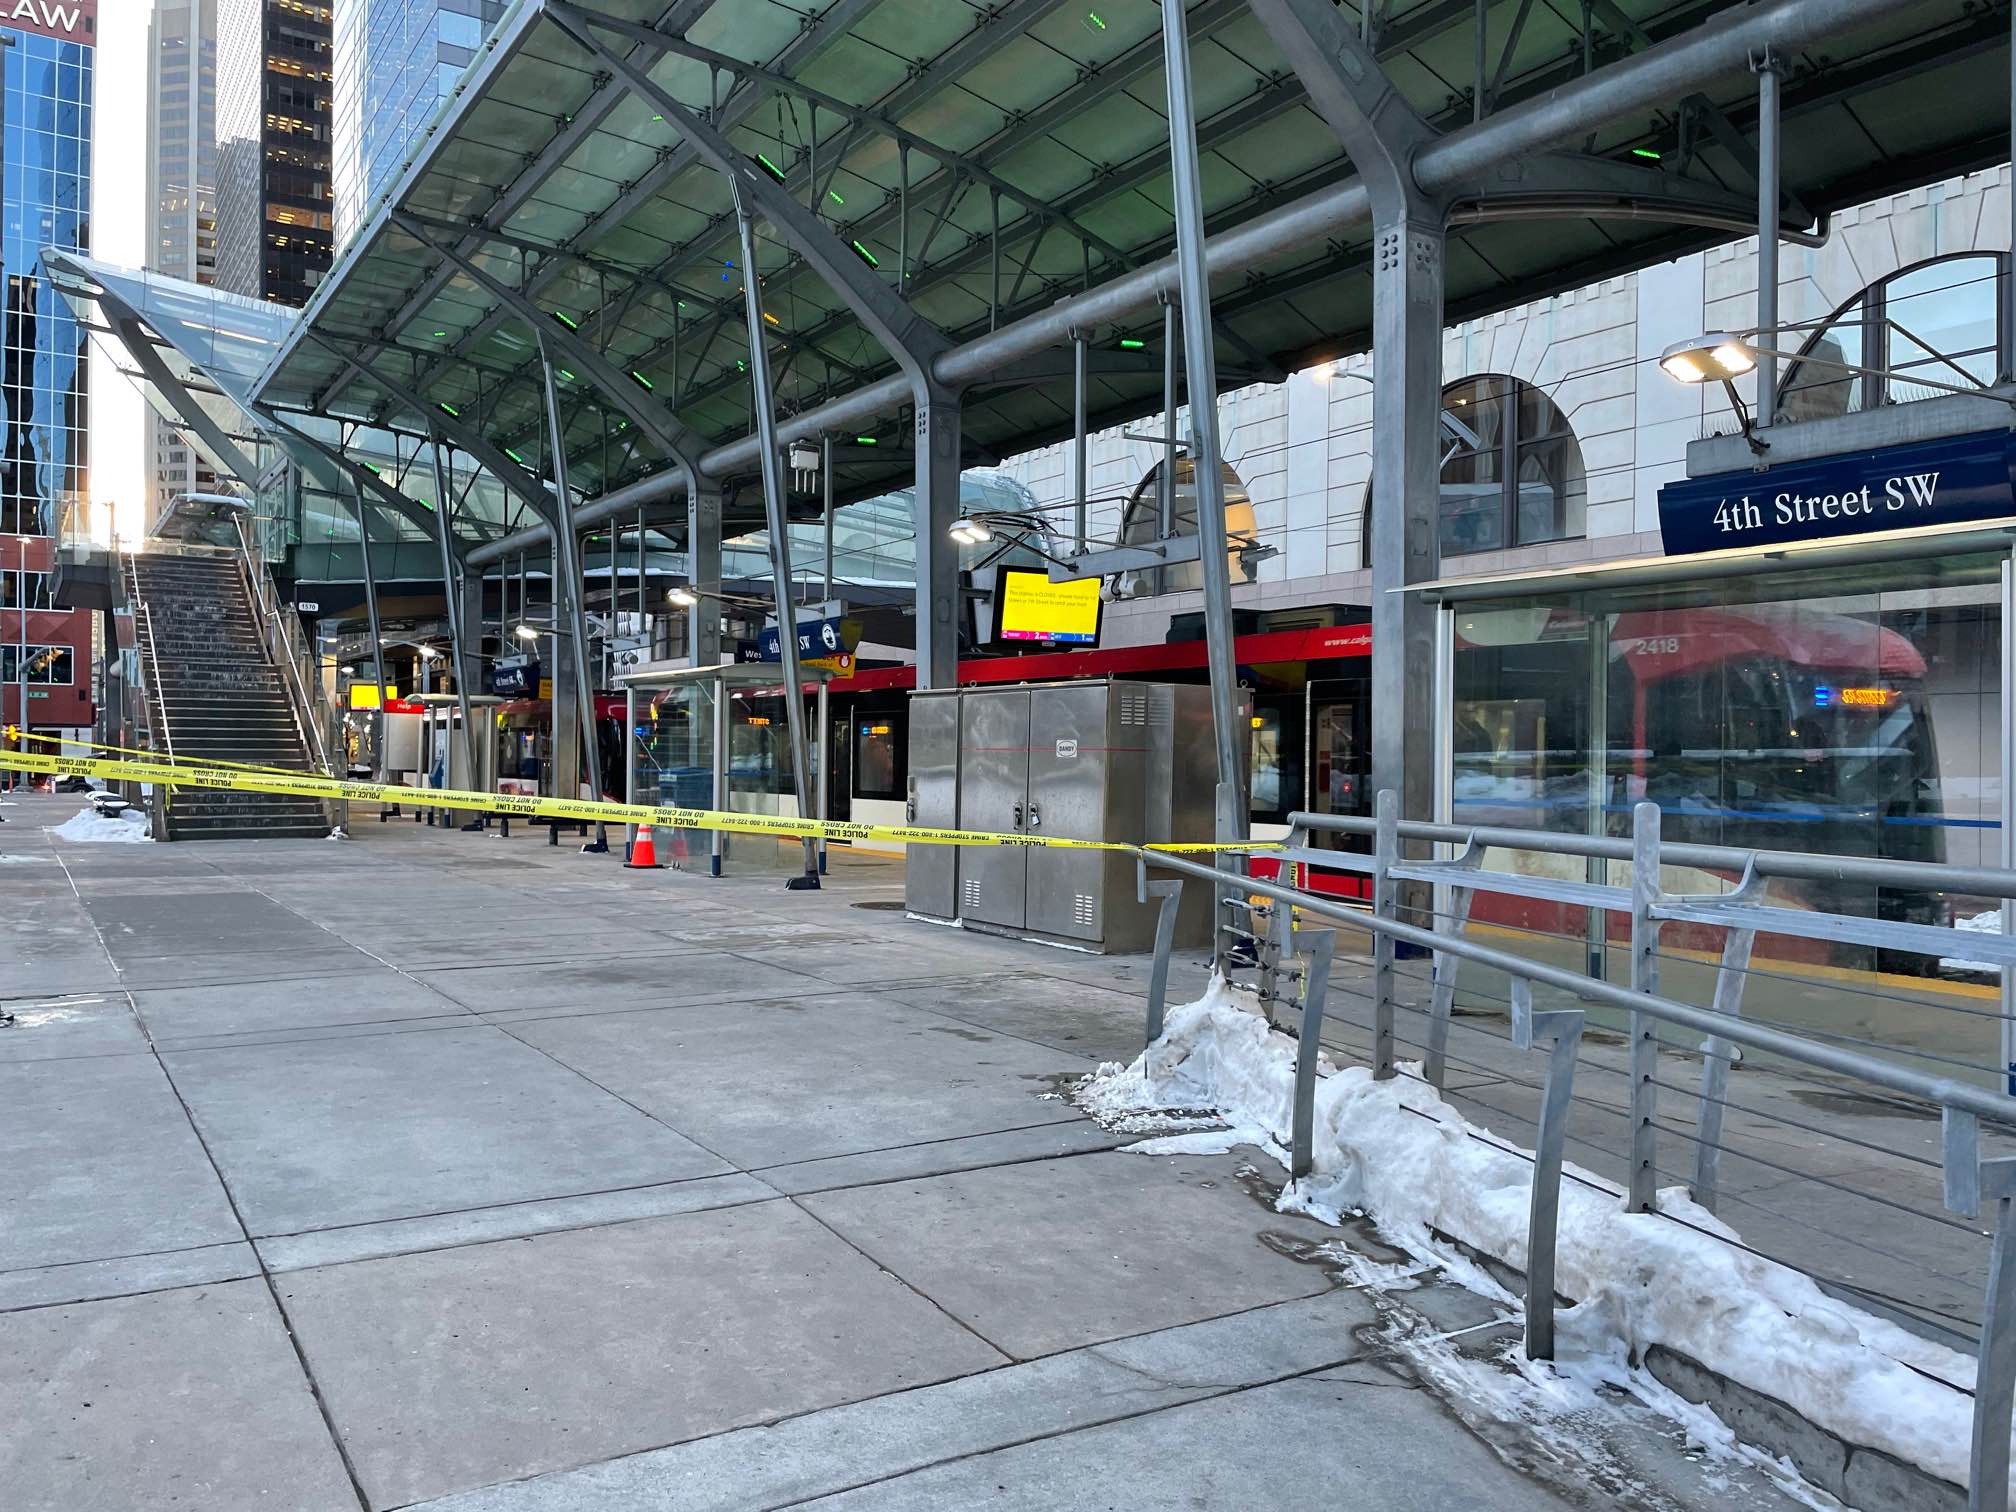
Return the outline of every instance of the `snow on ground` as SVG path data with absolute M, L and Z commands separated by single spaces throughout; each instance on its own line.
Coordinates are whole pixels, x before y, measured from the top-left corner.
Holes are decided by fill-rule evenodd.
M 151 841 L 150 824 L 145 813 L 137 809 L 127 810 L 123 816 L 111 817 L 100 815 L 87 807 L 59 825 L 46 827 L 47 832 L 67 841 L 129 843 Z
M 1953 926 L 1956 930 L 1989 934 L 2002 933 L 2001 914 L 1999 908 L 1953 919 Z M 1940 958 L 1939 964 L 1942 969 L 2000 973 L 1999 963 L 1978 961 L 1960 957 Z
M 1640 1399 L 1672 1396 L 1632 1363 L 1660 1343 L 1781 1402 L 1850 1443 L 1879 1449 L 1959 1485 L 1967 1479 L 1974 1360 L 1828 1297 L 1805 1275 L 1736 1247 L 1736 1233 L 1676 1187 L 1659 1193 L 1660 1214 L 1627 1214 L 1610 1184 L 1569 1164 L 1561 1193 L 1556 1288 L 1579 1303 L 1560 1315 L 1561 1364 L 1572 1376 L 1613 1385 L 1625 1375 Z M 1467 1121 L 1424 1083 L 1404 1076 L 1380 1082 L 1365 1067 L 1332 1068 L 1326 1059 L 1316 1093 L 1312 1177 L 1283 1191 L 1277 1206 L 1335 1223 L 1345 1211 L 1366 1214 L 1387 1241 L 1473 1289 L 1512 1303 L 1490 1277 L 1436 1236 L 1442 1234 L 1524 1270 L 1531 1157 Z M 1107 1063 L 1078 1086 L 1074 1100 L 1108 1127 L 1138 1131 L 1191 1130 L 1131 1147 L 1149 1153 L 1189 1153 L 1250 1143 L 1281 1159 L 1291 1134 L 1295 1044 L 1269 1028 L 1248 996 L 1219 983 L 1201 1000 L 1169 1012 L 1164 1035 L 1129 1066 Z M 1219 1132 L 1196 1132 L 1203 1110 L 1216 1110 Z

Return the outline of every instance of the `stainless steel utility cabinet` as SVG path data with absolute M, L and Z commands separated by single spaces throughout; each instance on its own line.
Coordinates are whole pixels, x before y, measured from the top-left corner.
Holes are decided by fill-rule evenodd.
M 1212 838 L 1215 770 L 1209 691 L 1203 687 L 1106 680 L 916 694 L 910 704 L 910 814 L 920 824 L 1074 839 L 1108 839 L 1135 843 Z M 1072 847 L 909 847 L 906 896 L 910 911 L 995 932 L 1067 942 L 1100 951 L 1131 951 L 1151 947 L 1158 904 L 1138 902 L 1135 860 L 1125 853 Z M 1208 889 L 1187 887 L 1178 932 L 1184 943 L 1207 943 L 1210 926 Z

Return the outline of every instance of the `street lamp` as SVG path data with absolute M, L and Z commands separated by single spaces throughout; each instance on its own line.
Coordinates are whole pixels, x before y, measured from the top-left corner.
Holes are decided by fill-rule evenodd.
M 1760 328 L 1743 332 L 1712 332 L 1667 346 L 1658 361 L 1662 369 L 1676 381 L 1690 385 L 1721 382 L 1742 426 L 1744 437 L 1754 454 L 1767 452 L 1769 444 L 1756 435 L 1753 417 L 1734 387 L 1734 380 L 1755 370 L 1760 355 L 1847 374 L 1887 378 L 1903 376 L 1892 370 L 1842 362 L 1813 352 L 1792 352 L 1758 344 L 1755 338 L 1761 334 L 1780 335 L 1785 328 Z M 2016 407 L 2016 396 L 1997 394 L 1981 386 L 1970 387 L 1927 378 L 1913 371 L 1907 380 L 1915 386 L 1956 394 L 1999 400 Z M 1760 406 L 1775 406 L 1775 395 L 1759 395 Z

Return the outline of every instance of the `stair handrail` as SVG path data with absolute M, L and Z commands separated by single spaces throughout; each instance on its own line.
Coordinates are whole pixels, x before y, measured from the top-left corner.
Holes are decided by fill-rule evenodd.
M 315 716 L 317 705 L 309 693 L 301 668 L 308 655 L 305 638 L 296 643 L 300 625 L 280 611 L 277 593 L 271 592 L 271 575 L 262 558 L 254 569 L 255 550 L 246 509 L 230 511 L 239 545 L 238 565 L 255 607 L 262 645 L 270 660 L 281 668 L 291 715 L 302 741 L 302 749 L 324 774 L 334 774 L 321 726 Z

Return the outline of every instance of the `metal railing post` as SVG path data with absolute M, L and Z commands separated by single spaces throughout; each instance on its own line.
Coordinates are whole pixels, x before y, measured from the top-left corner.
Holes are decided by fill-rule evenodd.
M 1518 1048 L 1531 1049 L 1542 1040 L 1549 1044 L 1548 1068 L 1537 1128 L 1529 1212 L 1526 1301 L 1525 1352 L 1529 1359 L 1554 1358 L 1555 1273 L 1560 1183 L 1577 1056 L 1585 1018 L 1584 1010 L 1551 1010 L 1536 1014 L 1532 1011 L 1531 982 L 1515 976 L 1510 983 L 1512 1043 Z
M 1629 1211 L 1651 1212 L 1656 1203 L 1655 1116 L 1658 1039 L 1656 1019 L 1635 1007 L 1630 1012 L 1630 1162 L 1627 1203 Z M 1632 843 L 1631 990 L 1655 996 L 1658 988 L 1657 944 L 1661 925 L 1652 913 L 1659 894 L 1660 856 L 1660 810 L 1655 803 L 1641 802 L 1634 806 Z
M 1432 995 L 1423 1066 L 1424 1078 L 1439 1090 L 1443 1086 L 1446 1073 L 1446 1048 L 1461 958 L 1448 951 L 1437 950 L 1434 955 L 1432 970 Z M 1455 879 L 1440 887 L 1449 895 L 1449 932 L 1460 938 L 1466 927 L 1477 890 Z M 1473 842 L 1449 867 L 1452 872 L 1459 869 L 1475 870 L 1481 865 L 1484 849 Z
M 1372 1062 L 1375 1079 L 1389 1079 L 1395 1074 L 1394 1027 L 1395 942 L 1392 934 L 1378 930 L 1373 939 L 1373 1029 Z M 1398 794 L 1386 788 L 1375 795 L 1376 836 L 1373 881 L 1374 916 L 1383 921 L 1394 921 L 1397 913 L 1397 881 L 1391 874 L 1398 857 Z
M 1737 1052 L 1733 1043 L 1719 1036 L 1711 1036 L 1703 1042 L 1703 1063 L 1698 1114 L 1693 1200 L 1712 1213 L 1716 1207 L 1722 1127 L 1729 1071 Z M 1716 1012 L 1739 1018 L 1755 931 L 1733 928 L 1728 931 L 1719 967 L 1712 1007 Z
M 1292 1120 L 1290 1176 L 1296 1182 L 1310 1175 L 1313 1165 L 1314 1100 L 1327 986 L 1337 933 L 1329 928 L 1291 931 L 1291 940 L 1305 963 L 1302 1010 L 1298 1042 Z
M 1979 1158 L 1979 1117 L 1949 1106 L 1941 1112 L 1945 1206 L 1962 1217 L 1977 1218 L 1985 1202 L 1995 1208 L 1978 1351 L 1971 1430 L 1968 1506 L 1971 1512 L 2008 1512 L 2012 1406 L 2016 1406 L 2016 1157 Z
M 1146 1009 L 1145 1044 L 1153 1044 L 1163 1034 L 1168 976 L 1183 885 L 1182 878 L 1151 882 L 1147 875 L 1146 853 L 1137 856 L 1138 901 L 1145 903 L 1151 898 L 1160 898 Z

